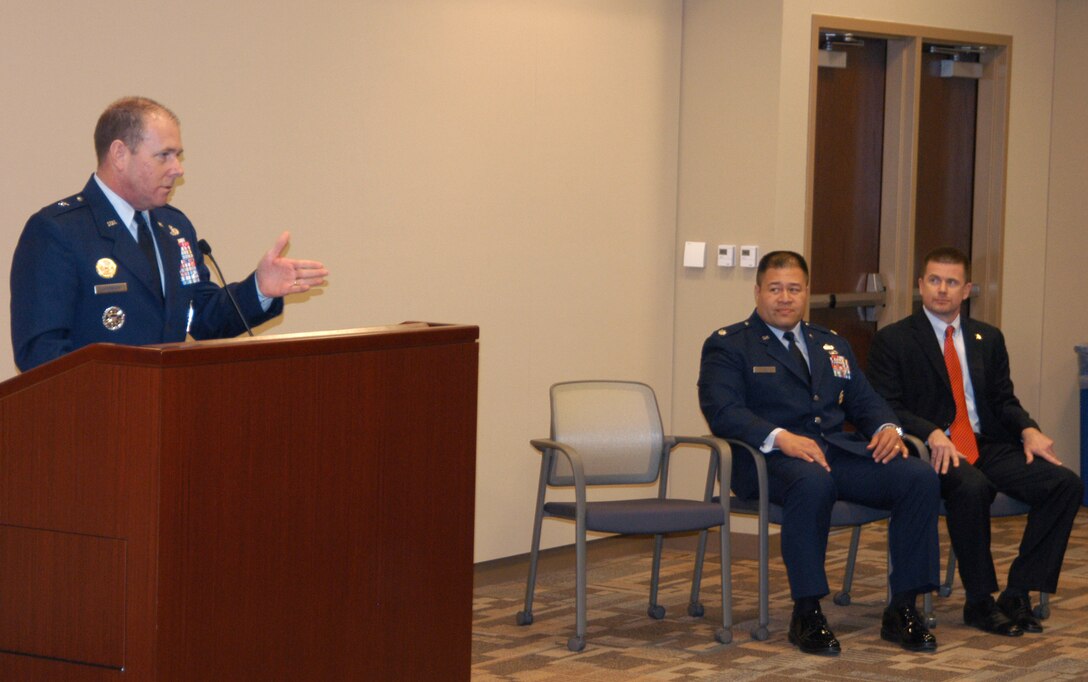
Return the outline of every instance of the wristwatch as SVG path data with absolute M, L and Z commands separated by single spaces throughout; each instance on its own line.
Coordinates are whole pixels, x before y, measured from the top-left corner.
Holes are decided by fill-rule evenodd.
M 887 424 L 879 430 L 894 429 L 899 437 L 903 439 L 904 433 L 902 428 L 893 424 Z

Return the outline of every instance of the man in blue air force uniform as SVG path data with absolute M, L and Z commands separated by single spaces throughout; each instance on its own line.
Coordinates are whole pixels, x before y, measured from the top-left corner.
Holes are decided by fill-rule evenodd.
M 822 613 L 819 601 L 829 590 L 824 567 L 831 508 L 840 499 L 892 511 L 889 529 L 892 601 L 883 614 L 881 637 L 913 651 L 934 651 L 937 643 L 916 610 L 916 595 L 933 590 L 938 582 L 939 562 L 937 528 L 939 489 L 936 473 L 918 458 L 908 457 L 895 414 L 864 378 L 848 343 L 827 329 L 801 321 L 808 299 L 808 268 L 803 256 L 786 250 L 767 253 L 759 262 L 755 291 L 756 310 L 748 320 L 714 332 L 703 345 L 699 390 L 701 408 L 714 435 L 741 440 L 766 453 L 770 500 L 784 508 L 781 543 L 794 604 L 788 639 L 806 653 L 837 654 L 841 648 Z M 731 488 L 745 498 L 758 496 L 756 471 L 751 457 L 735 450 Z M 847 419 L 859 430 L 855 433 L 842 430 Z
M 166 202 L 183 173 L 180 128 L 176 115 L 150 99 L 134 97 L 115 101 L 100 117 L 94 132 L 98 166 L 82 192 L 43 208 L 28 220 L 14 254 L 10 279 L 12 340 L 17 365 L 22 372 L 96 341 L 135 345 L 183 341 L 188 333 L 198 339 L 230 337 L 246 330 L 224 290 L 210 281 L 194 228 L 184 214 Z M 328 272 L 320 262 L 282 258 L 290 236 L 285 231 L 261 260 L 255 272 L 241 282 L 229 285 L 250 325 L 257 325 L 282 313 L 284 295 L 322 285 Z

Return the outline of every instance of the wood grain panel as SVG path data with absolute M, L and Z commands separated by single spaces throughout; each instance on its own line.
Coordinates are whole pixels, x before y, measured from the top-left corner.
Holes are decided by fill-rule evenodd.
M 0 572 L 5 578 L 0 584 L 0 600 L 5 616 L 0 622 L 0 650 L 120 669 L 124 666 L 125 542 L 115 539 L 0 525 Z
M 471 646 L 472 550 L 478 356 L 476 327 L 418 325 L 374 332 L 363 330 L 148 348 L 89 347 L 0 384 L 1 439 L 13 456 L 0 459 L 0 524 L 31 521 L 48 530 L 108 535 L 125 541 L 124 670 L 111 670 L 0 652 L 0 679 L 63 680 L 469 679 Z M 0 575 L 0 595 L 12 593 L 17 575 Z M 14 627 L 11 613 L 0 611 L 0 634 Z
M 823 68 L 818 69 L 814 196 L 811 259 L 813 293 L 857 292 L 865 274 L 879 272 L 879 251 L 886 55 L 886 41 L 867 37 L 863 47 L 847 48 L 847 69 Z M 876 329 L 875 323 L 861 321 L 855 309 L 833 310 L 811 310 L 810 320 L 834 329 L 850 342 L 863 367 L 870 341 Z

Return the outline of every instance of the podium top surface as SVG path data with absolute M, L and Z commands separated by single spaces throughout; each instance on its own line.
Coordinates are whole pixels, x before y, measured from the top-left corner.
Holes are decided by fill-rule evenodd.
M 399 324 L 349 329 L 271 335 L 173 343 L 144 346 L 129 346 L 114 344 L 92 344 L 0 383 L 0 399 L 34 384 L 87 363 L 105 363 L 166 368 L 245 360 L 265 359 L 306 354 L 324 354 L 475 342 L 480 338 L 478 326 L 421 322 L 405 322 Z

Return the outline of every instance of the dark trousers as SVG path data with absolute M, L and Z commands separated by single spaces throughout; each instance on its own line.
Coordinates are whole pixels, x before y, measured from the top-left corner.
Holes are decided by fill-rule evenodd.
M 892 593 L 912 591 L 927 592 L 935 589 L 939 579 L 939 551 L 937 529 L 939 498 L 939 485 L 933 468 L 917 458 L 898 458 L 886 464 L 831 446 L 826 454 L 830 473 L 817 464 L 790 457 L 778 451 L 766 454 L 770 501 L 783 507 L 781 545 L 793 599 L 826 596 L 829 590 L 824 566 L 832 506 L 837 499 L 892 511 L 889 529 L 890 558 L 892 565 L 890 581 Z M 732 486 L 737 495 L 749 499 L 758 498 L 757 474 L 751 457 L 738 449 L 734 451 Z
M 960 577 L 967 592 L 977 597 L 999 590 L 991 549 L 990 506 L 997 492 L 1002 492 L 1031 506 L 1017 558 L 1010 567 L 1007 586 L 1032 591 L 1055 592 L 1071 529 L 1083 496 L 1083 482 L 1068 469 L 1036 457 L 1028 465 L 1021 445 L 992 440 L 979 436 L 980 457 L 973 466 L 964 461 L 941 476 L 941 495 L 945 502 L 950 539 L 958 560 Z

